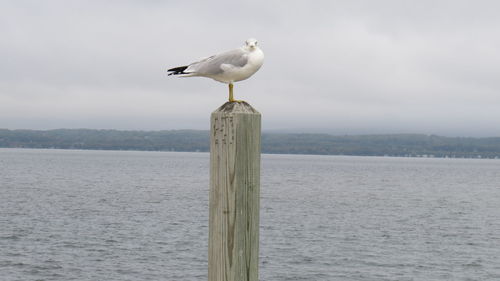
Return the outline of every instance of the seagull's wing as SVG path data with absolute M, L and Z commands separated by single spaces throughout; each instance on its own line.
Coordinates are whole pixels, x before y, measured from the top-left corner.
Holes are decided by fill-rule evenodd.
M 190 64 L 185 71 L 185 73 L 188 73 L 201 76 L 209 76 L 220 74 L 227 68 L 242 67 L 248 63 L 248 53 L 240 48 L 209 57 L 194 63 Z

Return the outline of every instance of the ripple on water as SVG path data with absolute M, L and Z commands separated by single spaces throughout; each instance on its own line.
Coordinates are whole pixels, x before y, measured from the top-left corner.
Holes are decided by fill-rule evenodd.
M 444 159 L 406 159 L 384 158 L 262 155 L 260 280 L 367 280 L 499 280 L 500 232 L 500 191 L 498 187 L 500 162 Z M 207 271 L 208 221 L 208 154 L 178 153 L 34 150 L 0 150 L 0 183 L 9 183 L 0 187 L 0 280 L 206 280 Z

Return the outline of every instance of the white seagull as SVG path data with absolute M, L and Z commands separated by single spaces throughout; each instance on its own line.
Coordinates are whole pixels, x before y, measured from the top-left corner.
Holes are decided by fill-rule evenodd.
M 215 55 L 187 65 L 168 69 L 168 75 L 178 75 L 181 77 L 189 77 L 198 76 L 211 78 L 215 80 L 229 85 L 229 102 L 241 102 L 233 98 L 233 83 L 247 79 L 260 69 L 263 63 L 264 55 L 261 49 L 257 45 L 257 40 L 252 38 L 245 41 L 245 45 L 239 48 Z

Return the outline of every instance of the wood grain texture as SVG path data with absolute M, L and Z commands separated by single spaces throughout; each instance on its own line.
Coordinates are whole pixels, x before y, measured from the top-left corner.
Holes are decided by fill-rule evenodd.
M 261 115 L 246 102 L 227 102 L 211 114 L 210 181 L 209 216 L 209 264 L 208 281 L 258 281 L 259 235 L 260 181 L 261 120 Z

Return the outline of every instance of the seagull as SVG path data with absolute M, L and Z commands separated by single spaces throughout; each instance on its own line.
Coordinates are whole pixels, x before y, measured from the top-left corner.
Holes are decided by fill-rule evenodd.
M 180 77 L 193 77 L 197 76 L 211 78 L 215 80 L 229 85 L 229 102 L 242 102 L 233 98 L 233 83 L 247 79 L 260 69 L 263 63 L 264 55 L 262 51 L 257 45 L 257 39 L 251 38 L 245 41 L 245 45 L 239 48 L 208 57 L 188 65 L 168 69 L 168 75 L 177 75 Z

